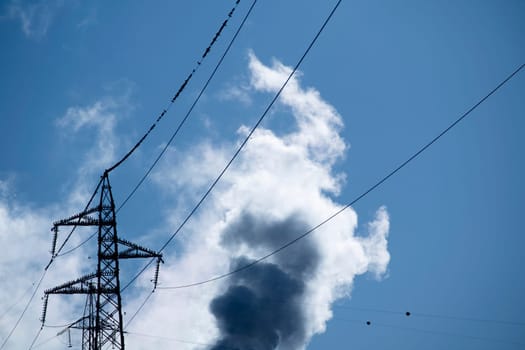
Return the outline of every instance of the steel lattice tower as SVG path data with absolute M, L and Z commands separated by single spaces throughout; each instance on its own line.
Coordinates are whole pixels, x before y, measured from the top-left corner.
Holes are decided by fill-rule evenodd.
M 80 213 L 54 223 L 52 231 L 54 232 L 52 251 L 54 256 L 59 227 L 66 226 L 92 226 L 98 228 L 98 242 L 97 269 L 96 273 L 86 275 L 74 280 L 45 291 L 42 320 L 44 324 L 47 308 L 48 299 L 50 294 L 86 294 L 87 298 L 83 317 L 67 327 L 82 329 L 82 349 L 91 350 L 100 350 L 106 344 L 111 344 L 114 349 L 124 349 L 124 333 L 123 326 L 121 288 L 119 273 L 119 264 L 121 259 L 148 258 L 157 258 L 157 265 L 153 281 L 155 289 L 157 283 L 159 267 L 162 258 L 161 254 L 118 237 L 116 221 L 115 206 L 107 172 L 105 172 L 99 185 L 100 191 L 100 199 L 98 205 L 87 209 Z

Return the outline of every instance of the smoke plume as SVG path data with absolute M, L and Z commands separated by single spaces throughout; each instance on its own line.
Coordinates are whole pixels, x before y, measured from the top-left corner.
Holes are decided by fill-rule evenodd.
M 209 308 L 217 320 L 222 339 L 211 349 L 251 349 L 255 350 L 274 349 L 279 345 L 284 348 L 295 349 L 304 343 L 306 335 L 303 300 L 306 289 L 304 281 L 316 271 L 320 255 L 310 241 L 304 241 L 299 245 L 293 246 L 283 255 L 277 256 L 276 263 L 263 262 L 253 266 L 250 270 L 235 276 L 225 293 L 212 300 Z M 262 246 L 270 251 L 278 248 L 293 238 L 297 232 L 304 232 L 308 226 L 293 216 L 281 222 L 270 222 L 250 214 L 244 214 L 225 231 L 222 243 L 232 250 L 238 250 L 242 245 L 251 246 Z M 251 262 L 247 257 L 240 257 L 233 260 L 233 269 L 243 266 Z
M 180 285 L 223 273 L 250 263 L 297 237 L 342 208 L 335 200 L 345 182 L 345 174 L 334 172 L 333 166 L 343 158 L 348 147 L 339 134 L 344 122 L 336 109 L 323 99 L 318 91 L 312 88 L 304 89 L 296 75 L 284 90 L 271 118 L 292 117 L 293 123 L 290 129 L 274 131 L 261 127 L 254 133 L 246 147 L 223 178 L 192 225 L 188 227 L 179 259 L 164 269 L 163 285 Z M 367 273 L 380 277 L 385 273 L 390 259 L 387 247 L 389 220 L 386 208 L 380 206 L 374 219 L 357 236 L 357 213 L 350 208 L 305 238 L 277 254 L 225 280 L 192 289 L 177 290 L 176 299 L 169 293 L 157 295 L 157 304 L 141 322 L 144 328 L 163 323 L 153 320 L 171 316 L 166 306 L 170 304 L 182 321 L 178 322 L 170 318 L 170 328 L 175 326 L 181 336 L 211 344 L 208 348 L 212 350 L 234 349 L 243 350 L 303 350 L 313 335 L 325 332 L 326 322 L 332 317 L 331 304 L 338 299 L 349 296 L 356 276 Z M 160 184 L 170 183 L 170 189 L 178 196 L 202 192 L 231 154 L 231 144 L 213 144 L 209 141 L 195 147 L 188 154 L 171 150 L 172 166 L 166 166 L 154 176 Z M 292 68 L 275 61 L 271 67 L 265 65 L 251 52 L 249 58 L 250 81 L 241 88 L 246 95 L 257 93 L 276 93 Z M 248 129 L 242 125 L 239 130 L 240 138 L 245 136 Z

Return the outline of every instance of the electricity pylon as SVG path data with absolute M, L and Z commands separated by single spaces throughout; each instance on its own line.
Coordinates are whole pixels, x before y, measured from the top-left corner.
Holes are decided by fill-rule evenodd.
M 157 258 L 157 263 L 153 283 L 155 288 L 157 284 L 160 263 L 163 255 L 118 237 L 117 232 L 115 206 L 107 171 L 101 178 L 100 199 L 98 204 L 68 218 L 54 222 L 52 230 L 54 234 L 52 248 L 52 253 L 54 257 L 59 227 L 68 226 L 92 226 L 98 228 L 98 242 L 97 269 L 95 273 L 85 275 L 77 279 L 44 291 L 44 306 L 41 320 L 44 324 L 47 310 L 48 299 L 50 294 L 85 294 L 87 298 L 83 317 L 70 325 L 67 329 L 74 328 L 82 329 L 82 350 L 101 350 L 104 345 L 110 343 L 114 349 L 120 350 L 124 348 L 124 336 L 122 312 L 121 283 L 119 275 L 121 259 L 149 258 Z

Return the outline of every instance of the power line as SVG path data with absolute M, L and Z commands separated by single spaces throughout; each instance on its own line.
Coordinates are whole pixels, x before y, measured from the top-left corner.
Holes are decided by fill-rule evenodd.
M 163 156 L 171 144 L 173 140 L 187 120 L 190 115 L 209 85 L 225 58 L 239 34 L 249 16 L 258 0 L 254 0 L 249 9 L 227 47 L 209 77 L 185 115 L 168 141 L 152 164 L 143 176 L 128 195 L 116 211 L 120 211 L 140 187 Z
M 415 312 L 411 314 L 416 317 L 431 318 L 437 318 L 450 320 L 465 321 L 477 322 L 482 323 L 492 323 L 508 325 L 519 326 L 525 326 L 525 322 L 515 321 L 504 320 L 492 319 L 476 318 L 459 316 L 449 315 L 445 315 Z
M 194 101 L 168 142 L 145 174 L 137 184 L 117 210 L 117 212 L 122 208 L 138 189 L 166 151 L 169 146 L 180 129 L 191 113 L 203 94 L 216 73 L 234 42 L 253 10 L 258 0 L 254 0 L 226 49 L 209 78 Z M 198 203 L 171 237 L 163 246 L 159 252 L 162 252 L 165 248 L 178 233 L 190 218 L 197 210 L 215 186 L 240 151 L 240 148 L 226 167 L 204 195 Z M 151 260 L 123 287 L 122 291 L 126 290 L 131 285 L 151 264 L 154 260 Z M 241 148 L 242 148 L 248 139 L 247 138 Z
M 131 332 L 127 331 L 126 334 L 132 335 L 149 338 L 156 339 L 164 340 L 181 343 L 192 345 L 197 345 L 209 347 L 213 346 L 214 344 L 198 342 L 169 337 L 148 334 L 136 332 Z M 235 350 L 238 348 L 233 348 L 221 345 L 221 349 L 228 349 Z
M 69 254 L 78 249 L 96 236 L 98 232 L 96 231 L 90 235 L 90 236 L 80 243 L 74 247 L 62 253 L 56 255 L 55 257 L 61 257 Z
M 78 225 L 74 225 L 70 231 L 66 238 L 60 246 L 56 253 L 52 256 L 50 261 L 45 269 L 47 270 L 49 267 L 53 262 L 55 257 L 59 256 L 60 253 L 76 229 Z M 83 211 L 84 211 L 88 210 L 90 205 L 98 191 L 102 183 L 103 178 L 101 176 L 101 178 L 98 183 L 90 198 Z M 80 222 L 81 219 L 79 217 L 78 221 Z M 75 247 L 76 250 L 79 247 Z
M 123 158 L 122 158 L 113 165 L 106 170 L 108 174 L 119 166 L 131 156 L 134 152 L 142 143 L 156 126 L 168 111 L 184 90 L 191 79 L 201 65 L 203 60 L 206 58 L 219 37 L 226 26 L 229 20 L 233 15 L 237 7 L 241 0 L 237 0 L 235 4 L 228 14 L 226 18 L 218 30 L 215 34 L 207 48 L 205 50 L 200 59 L 196 63 L 192 70 L 184 81 L 181 85 L 176 93 L 166 107 L 161 112 L 155 121 L 146 132 L 138 142 L 133 146 L 131 150 L 126 153 Z
M 470 335 L 462 333 L 441 331 L 437 330 L 417 328 L 378 322 L 368 319 L 366 320 L 348 319 L 336 317 L 331 320 L 358 324 L 371 328 L 375 327 L 392 328 L 400 330 L 420 333 L 424 333 L 444 337 L 451 337 L 485 341 L 509 344 L 522 346 L 525 344 L 504 339 Z M 169 337 L 136 332 L 126 331 L 125 334 L 140 336 L 155 339 L 171 341 L 190 344 L 193 345 L 212 346 L 214 344 L 196 342 L 192 341 Z
M 262 122 L 285 88 L 290 80 L 301 65 L 304 60 L 331 19 L 343 0 L 338 0 L 316 34 L 307 47 L 289 75 L 268 105 L 243 141 L 239 146 L 227 164 L 212 183 L 208 189 L 190 212 L 174 232 L 159 250 L 160 253 L 165 249 L 182 229 L 189 220 L 196 212 L 212 191 L 220 180 L 243 149 L 253 134 Z M 123 289 L 123 291 L 129 287 L 151 264 L 154 260 L 150 260 L 131 280 Z M 226 276 L 217 278 L 218 279 L 223 278 Z M 253 7 L 256 1 L 254 1 Z
M 364 321 L 360 320 L 351 320 L 337 317 L 332 320 L 345 322 L 358 323 L 370 327 L 378 326 L 379 327 L 390 328 L 409 331 L 430 334 L 439 336 L 464 338 L 468 339 L 486 341 L 516 345 L 523 346 L 524 344 L 517 342 L 511 341 L 506 339 L 502 339 L 471 335 L 467 334 L 453 332 L 439 331 L 427 329 L 409 327 L 389 324 L 379 323 L 369 320 Z
M 413 317 L 431 318 L 438 319 L 442 319 L 462 321 L 482 323 L 489 323 L 506 325 L 519 326 L 525 326 L 525 322 L 521 321 L 515 321 L 496 319 L 480 318 L 451 315 L 440 314 L 432 313 L 426 313 L 410 311 L 398 311 L 374 308 L 357 307 L 344 305 L 340 305 L 334 304 L 333 307 L 338 308 L 367 312 L 384 313 L 398 315 L 403 315 Z
M 413 318 L 429 318 L 447 320 L 451 320 L 471 322 L 482 323 L 488 323 L 505 325 L 510 326 L 525 326 L 525 321 L 517 321 L 483 318 L 479 318 L 464 316 L 441 314 L 413 311 L 410 309 L 403 311 L 379 308 L 375 308 L 354 306 L 343 305 L 332 302 L 331 307 L 335 309 L 343 309 L 364 312 L 380 313 Z M 270 303 L 275 303 L 279 304 L 286 303 L 286 299 L 276 298 L 265 298 L 265 302 Z M 299 303 L 305 306 L 315 306 L 324 305 L 321 303 L 316 303 L 304 300 Z M 160 287 L 157 289 L 164 289 Z
M 56 256 L 58 255 L 72 235 L 78 225 L 75 224 L 62 244 L 56 252 L 54 252 L 50 260 L 46 266 L 32 294 L 19 317 L 7 337 L 4 341 L 0 346 L 0 350 L 4 348 L 5 345 L 15 331 L 24 315 L 42 283 L 45 276 L 49 268 L 53 262 Z M 102 182 L 102 178 L 97 185 L 86 206 L 84 210 L 85 212 L 89 207 L 99 189 Z M 32 346 L 38 337 L 40 333 L 39 331 L 36 337 L 31 346 Z
M 40 327 L 39 331 L 37 333 L 33 339 L 29 347 L 29 350 L 33 349 L 34 346 L 36 342 L 40 336 L 42 332 L 43 328 L 44 327 Z
M 232 16 L 241 0 L 237 0 L 234 6 L 227 15 L 227 19 L 223 23 L 212 39 L 210 45 L 205 49 L 201 58 L 196 64 L 188 76 L 181 85 L 177 92 L 168 104 L 162 111 L 154 122 L 138 142 L 133 146 L 131 150 L 126 153 L 126 155 L 105 171 L 109 173 L 115 169 L 131 156 L 147 137 L 169 110 L 185 88 L 202 63 L 204 59 L 208 54 Z M 230 42 L 198 96 L 193 103 L 191 107 L 172 135 L 167 144 L 144 175 L 139 181 L 121 204 L 116 210 L 116 214 L 123 208 L 139 188 L 156 165 L 188 118 L 192 111 L 214 76 L 234 42 L 252 10 L 257 0 L 255 0 Z M 64 242 L 57 252 L 56 257 L 66 255 L 76 250 L 85 244 L 90 240 L 96 236 L 96 232 L 92 234 L 86 239 L 76 246 L 61 254 L 60 253 L 67 241 L 73 233 L 77 226 L 74 226 Z M 90 202 L 97 192 L 95 191 L 92 196 Z
M 34 346 L 33 345 L 33 349 L 36 348 L 38 348 L 46 344 L 52 340 L 55 340 L 53 339 L 58 338 L 58 335 L 53 335 L 55 336 L 50 337 L 38 344 Z
M 189 219 L 191 218 L 218 183 L 245 146 L 253 134 L 262 122 L 281 94 L 284 89 L 300 66 L 323 31 L 342 1 L 343 0 L 338 0 L 337 2 L 308 46 L 282 85 L 268 105 L 262 114 L 229 161 L 194 208 L 177 229 L 158 251 L 161 252 L 165 249 L 184 226 Z
M 4 348 L 7 343 L 18 326 L 20 322 L 25 314 L 28 308 L 35 296 L 48 270 L 44 270 L 41 277 L 34 290 L 24 308 L 14 325 L 10 331 L 8 335 L 0 346 L 0 350 Z
M 494 323 L 508 325 L 524 326 L 525 322 L 477 318 L 461 316 L 419 312 L 405 311 L 397 311 L 389 309 L 358 307 L 343 305 L 332 304 L 332 308 L 336 308 L 378 313 L 384 313 L 413 318 L 414 317 L 419 317 L 443 319 L 448 319 L 473 322 Z M 363 325 L 396 328 L 415 332 L 426 333 L 441 336 L 449 336 L 496 342 L 500 342 L 517 345 L 524 345 L 519 343 L 502 339 L 475 336 L 459 333 L 452 333 L 427 329 L 414 328 L 410 327 L 372 322 L 370 317 L 366 321 L 361 320 L 341 318 L 336 316 L 332 321 L 340 321 L 358 323 Z M 198 345 L 206 345 L 210 346 L 212 344 L 199 343 L 180 340 L 180 339 L 148 334 L 126 331 L 125 334 L 132 334 L 152 338 L 162 339 Z M 155 291 L 151 291 L 132 316 L 125 328 L 126 330 L 130 324 L 152 296 Z M 273 303 L 283 303 L 284 299 L 268 299 L 265 301 Z M 71 324 L 58 326 L 46 326 L 46 328 L 64 328 Z M 319 303 L 313 303 L 304 301 L 302 304 L 307 305 L 319 305 Z
M 464 119 L 473 111 L 504 85 L 525 67 L 525 64 L 522 64 L 488 93 L 430 141 L 422 147 L 406 160 L 349 203 L 321 222 L 282 246 L 271 252 L 247 264 L 223 274 L 201 281 L 178 286 L 164 287 L 158 287 L 158 289 L 177 289 L 193 287 L 205 284 L 226 278 L 237 273 L 241 272 L 278 253 L 299 241 L 330 221 L 380 186 L 416 158 Z M 173 238 L 173 235 L 168 242 Z
M 132 322 L 145 305 L 154 293 L 154 290 L 152 290 L 147 296 L 145 299 L 134 313 L 130 318 L 128 321 L 124 330 L 127 329 Z
M 34 287 L 35 283 L 32 283 L 21 295 L 18 299 L 5 310 L 0 316 L 0 320 L 4 318 L 18 303 L 24 299 L 24 298 L 31 290 Z

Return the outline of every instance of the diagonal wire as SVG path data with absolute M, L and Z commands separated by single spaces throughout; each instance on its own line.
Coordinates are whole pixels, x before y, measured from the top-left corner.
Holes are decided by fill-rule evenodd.
M 254 0 L 251 5 L 240 24 L 238 28 L 218 62 L 204 85 L 182 120 L 168 142 L 152 164 L 148 170 L 120 206 L 116 210 L 117 213 L 125 205 L 138 189 L 153 169 L 164 154 L 171 143 L 189 116 L 214 77 L 225 58 L 253 10 L 258 0 Z M 190 213 L 172 236 L 159 252 L 162 252 L 175 236 L 179 232 L 189 219 L 196 211 L 209 194 L 226 171 L 240 151 L 241 149 L 239 149 L 223 171 L 201 199 L 197 205 Z M 123 292 L 152 264 L 155 259 L 151 259 L 121 290 Z M 242 148 L 248 140 L 249 136 L 241 146 Z M 252 132 L 252 133 L 262 120 L 262 118 Z M 273 102 L 275 102 L 276 97 Z
M 17 304 L 21 302 L 24 298 L 31 290 L 34 287 L 35 283 L 33 283 L 21 294 L 19 298 L 10 305 L 0 316 L 0 320 L 2 320 Z
M 46 344 L 52 340 L 53 340 L 59 336 L 57 335 L 53 335 L 55 336 L 50 337 L 43 341 L 38 344 L 35 345 L 31 348 L 35 349 L 33 348 L 38 348 Z
M 185 115 L 168 141 L 149 168 L 122 203 L 117 209 L 117 212 L 122 209 L 143 183 L 160 160 L 164 155 L 173 140 L 187 120 L 190 115 L 209 85 L 225 58 L 239 34 L 249 16 L 258 0 L 254 0 L 248 11 L 242 21 L 227 47 L 209 77 Z
M 223 274 L 201 281 L 183 285 L 168 287 L 158 287 L 158 289 L 176 289 L 187 288 L 201 285 L 223 279 L 240 272 L 246 270 L 259 263 L 280 252 L 304 238 L 339 215 L 374 190 L 380 186 L 390 178 L 415 159 L 447 133 L 470 114 L 525 67 L 525 64 L 522 64 L 516 69 L 488 93 L 430 141 L 422 147 L 406 160 L 349 203 L 315 226 L 273 251 L 247 264 Z
M 228 14 L 227 18 L 224 21 L 221 26 L 212 39 L 208 47 L 206 48 L 199 61 L 197 61 L 194 67 L 187 77 L 181 85 L 178 90 L 174 96 L 168 104 L 161 112 L 155 121 L 150 127 L 147 131 L 137 143 L 122 158 L 113 165 L 106 170 L 106 173 L 109 173 L 115 169 L 128 159 L 149 135 L 152 131 L 165 115 L 184 90 L 191 79 L 201 65 L 202 61 L 206 58 L 219 37 L 226 26 L 229 20 L 233 15 L 237 7 L 241 0 L 236 0 L 235 4 Z
M 60 253 L 76 229 L 78 225 L 74 225 L 65 239 L 56 252 L 51 258 L 48 264 L 45 269 L 47 270 L 49 267 L 53 262 L 55 257 L 60 256 Z M 102 183 L 102 176 L 96 187 L 89 200 L 84 209 L 84 211 L 88 210 L 88 209 L 92 202 L 100 187 Z M 79 217 L 78 221 L 79 223 L 81 219 Z M 78 246 L 74 248 L 77 250 Z M 61 254 L 64 255 L 66 254 Z
M 154 293 L 154 290 L 150 291 L 145 299 L 141 304 L 139 307 L 130 318 L 128 321 L 124 330 L 126 330 L 138 314 L 143 308 L 148 301 Z
M 203 54 L 190 73 L 181 85 L 177 92 L 168 104 L 162 111 L 154 122 L 138 142 L 118 161 L 106 170 L 106 174 L 114 170 L 130 157 L 148 136 L 169 110 L 185 88 L 204 60 L 228 23 L 229 20 L 233 15 L 241 0 L 237 0 L 234 6 L 227 15 L 227 18 L 215 34 L 209 45 L 205 50 Z M 198 98 L 194 103 L 185 117 L 179 124 L 176 131 L 172 136 L 164 149 L 154 162 L 146 173 L 140 180 L 134 188 L 128 195 L 121 205 L 116 210 L 117 214 L 136 192 L 153 169 L 185 122 L 198 100 L 213 77 L 233 43 L 240 30 L 240 28 L 231 41 L 226 50 Z M 57 252 L 55 257 L 64 256 L 76 250 L 95 237 L 96 231 L 79 244 L 65 252 L 60 254 L 61 251 L 77 227 L 75 225 Z M 240 26 L 246 21 L 247 15 Z M 52 262 L 50 260 L 49 266 Z M 93 196 L 97 193 L 95 192 Z
M 20 322 L 25 314 L 36 294 L 48 270 L 44 270 L 41 277 L 36 286 L 34 290 L 24 308 L 14 325 L 11 329 L 8 335 L 0 346 L 0 350 L 4 348 L 7 343 L 18 326 Z
M 165 249 L 182 229 L 189 220 L 195 213 L 206 199 L 243 149 L 253 134 L 262 122 L 281 94 L 282 92 L 301 65 L 304 60 L 335 13 L 342 1 L 343 0 L 339 0 L 334 6 L 329 14 L 326 18 L 318 31 L 307 47 L 289 75 L 268 105 L 262 114 L 238 148 L 232 157 L 195 206 L 159 250 L 160 253 Z M 129 287 L 152 263 L 154 260 L 152 259 L 139 271 L 122 290 L 123 291 Z
M 34 346 L 36 342 L 39 338 L 41 334 L 44 327 L 42 326 L 37 333 L 33 339 L 29 347 L 29 350 L 33 349 Z

